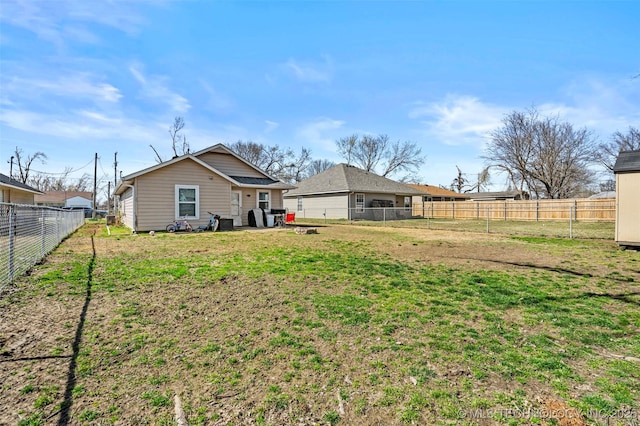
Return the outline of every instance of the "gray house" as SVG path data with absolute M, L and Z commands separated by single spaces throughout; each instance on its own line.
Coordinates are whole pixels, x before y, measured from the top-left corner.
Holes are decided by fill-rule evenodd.
M 613 170 L 616 177 L 616 216 L 615 239 L 618 244 L 624 246 L 640 246 L 640 150 L 635 151 L 624 151 L 619 153 Z
M 405 217 L 409 219 L 412 215 L 412 197 L 422 193 L 406 185 L 358 168 L 353 166 L 342 163 L 297 184 L 297 188 L 287 191 L 283 195 L 285 208 L 290 212 L 296 212 L 298 216 L 307 218 L 360 219 L 381 220 L 384 215 L 394 215 L 395 217 L 387 216 L 387 218 Z

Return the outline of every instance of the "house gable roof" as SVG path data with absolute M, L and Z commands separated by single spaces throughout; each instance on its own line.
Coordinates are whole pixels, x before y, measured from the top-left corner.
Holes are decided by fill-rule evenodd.
M 634 151 L 624 151 L 620 152 L 617 158 L 613 169 L 614 173 L 631 172 L 640 171 L 640 150 L 636 150 Z
M 42 194 L 42 192 L 30 186 L 9 177 L 3 174 L 0 174 L 0 187 L 5 187 L 16 190 L 28 192 L 35 194 Z
M 135 178 L 172 165 L 185 160 L 190 160 L 205 168 L 233 184 L 240 187 L 248 187 L 278 189 L 291 189 L 293 186 L 269 176 L 254 166 L 239 157 L 223 145 L 219 144 L 193 154 L 186 154 L 158 164 L 123 177 L 115 191 L 115 195 L 119 195 L 123 193 L 127 184 L 132 184 Z M 244 162 L 262 174 L 265 178 L 255 178 L 250 182 L 242 177 L 234 176 L 236 177 L 229 176 L 207 163 L 196 157 L 207 152 L 215 151 L 216 150 L 222 150 L 232 155 L 239 160 Z
M 447 189 L 432 185 L 422 184 L 406 184 L 409 186 L 421 192 L 425 195 L 440 197 L 461 198 L 469 199 L 469 195 L 465 193 L 458 193 Z
M 323 172 L 313 176 L 297 184 L 297 188 L 287 192 L 284 196 L 288 197 L 304 195 L 308 195 L 357 192 L 368 193 L 381 193 L 407 195 L 420 195 L 420 192 L 406 185 L 347 164 L 341 163 Z

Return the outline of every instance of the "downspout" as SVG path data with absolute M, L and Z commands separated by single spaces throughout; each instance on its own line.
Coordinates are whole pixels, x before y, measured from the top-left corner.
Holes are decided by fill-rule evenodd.
M 136 211 L 136 205 L 135 188 L 133 185 L 122 183 L 122 186 L 124 186 L 132 189 L 132 206 L 133 232 L 136 233 L 137 222 Z

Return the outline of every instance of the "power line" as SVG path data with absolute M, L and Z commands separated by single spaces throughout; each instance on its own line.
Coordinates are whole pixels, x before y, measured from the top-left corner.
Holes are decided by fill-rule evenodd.
M 45 172 L 32 169 L 29 170 L 32 172 L 48 175 L 63 175 L 73 173 L 81 170 L 85 168 L 91 164 L 94 160 L 93 159 L 88 162 L 88 163 L 81 167 L 77 169 L 63 172 L 61 173 L 57 173 Z

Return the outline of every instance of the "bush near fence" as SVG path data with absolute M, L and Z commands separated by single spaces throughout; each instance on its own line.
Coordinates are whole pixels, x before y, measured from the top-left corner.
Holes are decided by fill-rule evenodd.
M 418 204 L 413 204 L 413 215 L 435 219 L 481 219 L 513 221 L 562 221 L 572 219 L 576 221 L 607 222 L 615 222 L 615 199 L 565 199 L 561 200 L 513 200 L 491 201 L 448 201 L 426 202 Z
M 65 238 L 84 224 L 84 213 L 81 209 L 73 211 L 41 206 L 0 203 L 0 290 L 38 263 Z

